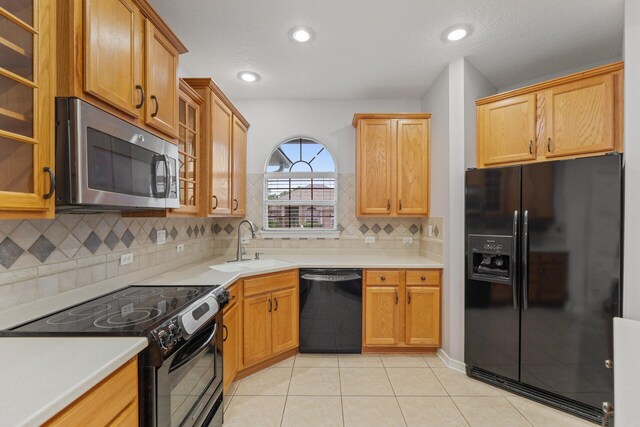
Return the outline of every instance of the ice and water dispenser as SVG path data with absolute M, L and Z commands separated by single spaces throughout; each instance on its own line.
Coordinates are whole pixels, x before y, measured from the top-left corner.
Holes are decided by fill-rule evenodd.
M 511 284 L 515 274 L 515 249 L 513 240 L 513 236 L 483 235 L 478 235 L 470 234 L 468 237 L 468 265 L 467 274 L 469 279 L 499 283 Z

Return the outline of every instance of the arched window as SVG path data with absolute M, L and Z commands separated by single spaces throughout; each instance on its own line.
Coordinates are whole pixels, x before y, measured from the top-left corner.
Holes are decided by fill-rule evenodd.
M 264 221 L 263 231 L 286 235 L 337 235 L 337 174 L 335 160 L 327 148 L 319 142 L 309 138 L 301 137 L 285 141 L 275 148 L 265 166 Z

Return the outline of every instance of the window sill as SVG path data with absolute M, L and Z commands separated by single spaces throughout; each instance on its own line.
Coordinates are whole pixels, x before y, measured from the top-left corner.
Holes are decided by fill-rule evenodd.
M 331 239 L 335 239 L 340 237 L 340 231 L 336 230 L 313 231 L 309 230 L 302 230 L 298 231 L 294 230 L 262 230 L 259 235 L 263 238 L 271 238 L 278 239 L 287 238 L 298 239 L 302 238 L 315 239 L 320 238 Z

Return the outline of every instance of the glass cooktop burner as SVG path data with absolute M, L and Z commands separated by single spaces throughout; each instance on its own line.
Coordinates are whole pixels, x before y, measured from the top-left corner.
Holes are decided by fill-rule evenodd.
M 49 334 L 63 333 L 74 334 L 93 333 L 102 334 L 129 335 L 140 335 L 173 316 L 192 301 L 215 288 L 211 286 L 190 286 L 186 287 L 178 286 L 131 286 L 123 289 L 17 327 L 12 330 L 19 332 Z

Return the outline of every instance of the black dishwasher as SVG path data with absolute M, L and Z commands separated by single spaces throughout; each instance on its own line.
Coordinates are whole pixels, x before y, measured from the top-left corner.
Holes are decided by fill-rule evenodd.
M 300 353 L 361 353 L 362 335 L 362 269 L 300 269 Z

